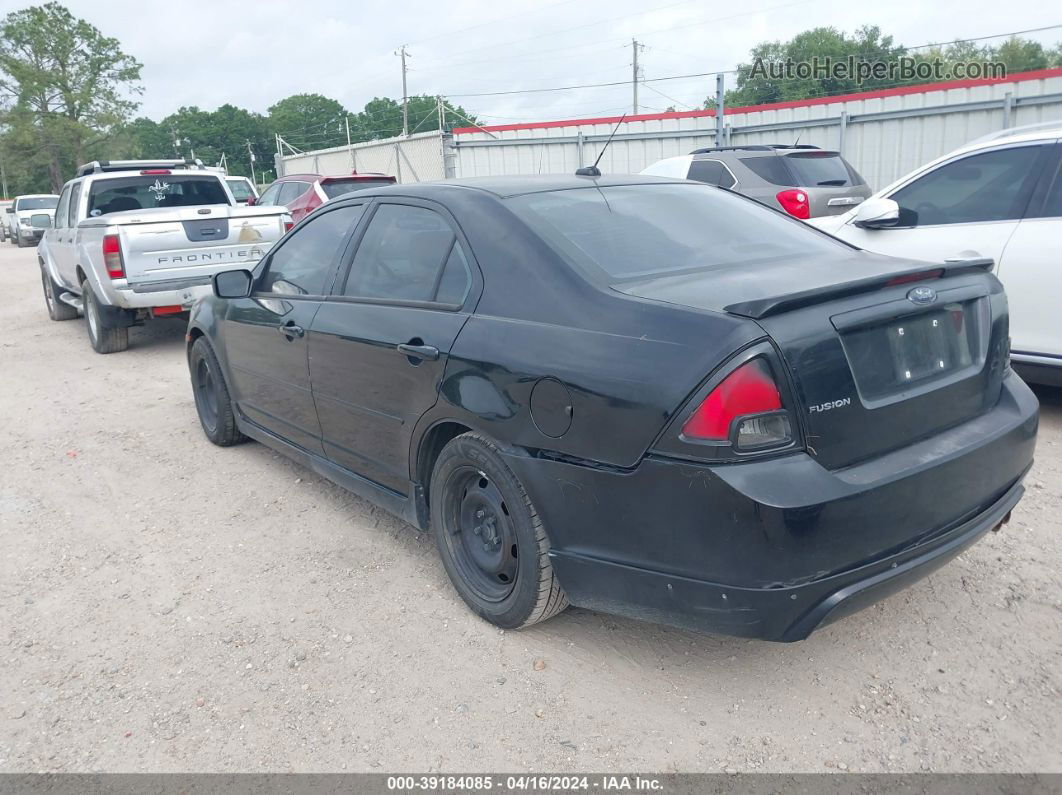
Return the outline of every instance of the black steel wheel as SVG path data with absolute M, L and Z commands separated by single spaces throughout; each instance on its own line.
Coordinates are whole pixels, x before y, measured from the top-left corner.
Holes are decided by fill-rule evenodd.
M 238 428 L 230 394 L 215 353 L 206 338 L 198 337 L 189 352 L 189 365 L 194 399 L 198 416 L 205 435 L 217 446 L 230 446 L 247 439 Z
M 569 605 L 548 559 L 549 544 L 543 525 L 520 482 L 505 463 L 492 440 L 471 432 L 454 438 L 439 454 L 430 483 L 431 523 L 446 571 L 459 594 L 474 612 L 499 627 L 516 628 L 546 620 Z

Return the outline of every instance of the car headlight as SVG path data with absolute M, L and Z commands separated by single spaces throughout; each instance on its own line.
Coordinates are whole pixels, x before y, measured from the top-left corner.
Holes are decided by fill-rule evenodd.
M 19 220 L 19 224 L 25 226 L 30 226 L 31 223 L 29 218 L 20 218 Z

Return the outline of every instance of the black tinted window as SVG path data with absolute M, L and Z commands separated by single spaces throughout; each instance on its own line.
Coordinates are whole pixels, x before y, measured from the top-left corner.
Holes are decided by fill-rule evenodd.
M 332 198 L 352 192 L 365 189 L 386 186 L 394 183 L 390 180 L 350 180 L 346 181 L 335 181 L 323 182 L 321 185 L 322 189 L 328 198 Z
M 777 155 L 765 155 L 763 156 L 746 157 L 740 158 L 740 162 L 762 179 L 772 184 L 782 186 L 793 186 L 797 184 L 794 176 L 787 167 L 784 159 Z
M 785 156 L 789 168 L 795 176 L 797 185 L 802 187 L 833 186 L 847 186 L 861 184 L 862 180 L 837 153 L 829 152 L 810 151 L 789 154 Z
M 229 199 L 218 178 L 193 175 L 143 175 L 94 180 L 89 191 L 88 215 L 94 217 L 120 211 L 138 210 L 159 207 L 177 207 L 201 205 L 229 205 Z
M 689 179 L 727 188 L 732 187 L 735 183 L 735 179 L 728 169 L 719 161 L 713 160 L 692 160 L 688 175 Z
M 1027 188 L 1034 175 L 1033 167 L 1040 151 L 1037 145 L 999 150 L 972 155 L 941 166 L 889 196 L 900 205 L 900 226 L 938 225 L 1016 219 L 1021 217 L 1028 197 Z
M 344 207 L 319 215 L 304 224 L 273 253 L 257 288 L 258 292 L 269 292 L 287 295 L 321 295 L 329 288 L 329 281 L 334 269 L 337 254 L 348 233 L 357 223 L 364 210 L 364 204 Z
M 1039 215 L 1043 217 L 1062 217 L 1062 166 L 1060 166 L 1055 175 L 1052 183 L 1049 187 L 1046 195 L 1042 213 Z
M 444 301 L 450 303 L 460 303 L 468 286 L 468 271 L 463 254 L 444 270 L 452 259 L 452 252 L 457 245 L 455 234 L 447 221 L 438 213 L 429 209 L 404 205 L 384 204 L 376 211 L 360 244 L 344 288 L 344 295 L 355 297 L 413 301 Z M 447 300 L 459 294 L 460 300 Z
M 722 191 L 690 183 L 667 185 L 634 185 L 529 194 L 511 199 L 513 210 L 576 266 L 598 271 L 615 280 L 732 266 L 748 268 L 765 261 L 800 258 L 837 250 L 841 244 L 775 212 Z

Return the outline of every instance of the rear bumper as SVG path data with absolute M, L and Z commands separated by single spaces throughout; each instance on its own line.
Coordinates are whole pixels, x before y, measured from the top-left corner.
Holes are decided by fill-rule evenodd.
M 1037 400 L 1019 378 L 1007 376 L 998 406 L 984 415 L 921 442 L 844 470 L 828 471 L 805 453 L 756 462 L 707 466 L 650 455 L 634 470 L 624 471 L 511 454 L 507 459 L 526 487 L 549 532 L 553 567 L 571 602 L 579 606 L 704 631 L 783 641 L 801 640 L 821 624 L 857 610 L 930 573 L 1002 521 L 1022 496 L 1021 481 L 1032 462 L 1038 415 Z
M 206 282 L 201 278 L 152 284 L 128 284 L 121 279 L 104 286 L 104 301 L 112 305 L 128 309 L 136 309 L 179 305 L 188 310 L 202 297 L 212 293 L 208 276 Z

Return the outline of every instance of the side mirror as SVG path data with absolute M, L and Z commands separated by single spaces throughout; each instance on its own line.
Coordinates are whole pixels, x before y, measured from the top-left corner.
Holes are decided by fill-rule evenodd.
M 868 199 L 861 203 L 855 212 L 851 223 L 858 227 L 868 229 L 877 229 L 895 226 L 899 221 L 899 206 L 894 200 L 883 198 Z
M 43 229 L 51 228 L 53 225 L 53 221 L 52 217 L 44 213 L 35 214 L 30 217 L 30 222 L 32 227 Z
M 254 196 L 248 196 L 246 200 L 246 206 L 254 206 L 258 203 Z
M 231 299 L 246 298 L 251 294 L 253 283 L 253 274 L 248 270 L 243 269 L 220 272 L 212 276 L 212 284 L 214 295 L 220 298 Z
M 14 209 L 13 204 L 12 206 L 8 206 L 6 209 L 6 213 L 10 214 L 14 214 Z

